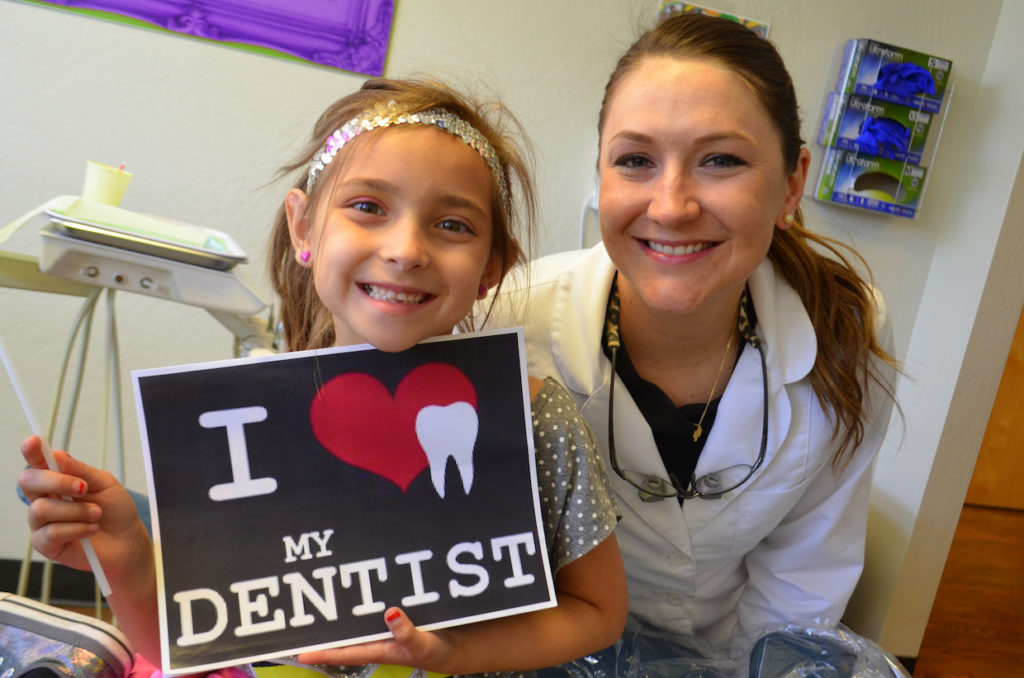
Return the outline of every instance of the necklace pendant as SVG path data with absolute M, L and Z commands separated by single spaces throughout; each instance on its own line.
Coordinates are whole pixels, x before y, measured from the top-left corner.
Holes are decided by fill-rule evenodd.
M 697 442 L 702 434 L 702 427 L 700 423 L 695 425 L 695 429 L 693 435 L 693 442 Z

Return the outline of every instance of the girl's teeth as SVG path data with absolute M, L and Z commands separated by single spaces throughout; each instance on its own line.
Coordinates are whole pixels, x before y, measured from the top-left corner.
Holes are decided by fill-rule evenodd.
M 416 294 L 412 294 L 399 292 L 369 284 L 363 285 L 364 291 L 373 299 L 391 303 L 412 304 L 419 304 L 426 300 L 429 295 L 420 293 Z
M 710 247 L 711 243 L 706 242 L 695 244 L 679 246 L 671 246 L 665 245 L 652 241 L 647 241 L 648 247 L 654 251 L 668 255 L 681 255 L 697 253 Z

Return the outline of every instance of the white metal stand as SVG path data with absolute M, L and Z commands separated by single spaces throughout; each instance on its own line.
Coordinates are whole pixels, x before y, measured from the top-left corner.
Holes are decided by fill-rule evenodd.
M 121 417 L 120 366 L 114 295 L 118 289 L 202 307 L 212 315 L 236 337 L 236 355 L 248 355 L 255 351 L 272 352 L 277 348 L 270 321 L 254 317 L 267 306 L 239 279 L 231 273 L 76 239 L 45 226 L 40 230 L 43 241 L 43 259 L 0 250 L 0 286 L 11 288 L 84 297 L 84 302 L 73 322 L 49 420 L 47 438 L 55 448 L 68 449 L 81 390 L 95 307 L 104 288 L 107 301 L 106 363 L 108 378 L 100 466 L 106 468 L 108 425 L 113 421 L 116 453 L 112 472 L 119 481 L 124 482 L 123 427 Z M 49 209 L 68 205 L 76 196 L 60 196 L 0 229 L 0 245 L 22 227 Z M 30 540 L 19 573 L 17 595 L 26 596 L 33 549 Z M 39 599 L 48 605 L 51 595 L 53 561 L 45 560 Z M 74 376 L 60 434 L 54 438 L 69 368 Z M 95 599 L 96 613 L 100 617 L 102 601 L 98 589 Z M 71 358 L 77 343 L 77 351 L 73 367 Z

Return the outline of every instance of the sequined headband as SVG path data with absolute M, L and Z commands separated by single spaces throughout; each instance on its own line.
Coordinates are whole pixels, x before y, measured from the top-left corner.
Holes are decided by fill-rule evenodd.
M 413 113 L 403 112 L 395 108 L 393 103 L 386 106 L 378 106 L 375 110 L 365 112 L 349 120 L 327 138 L 323 148 L 314 158 L 310 165 L 306 187 L 307 195 L 318 177 L 347 143 L 359 134 L 379 128 L 405 124 L 417 124 L 433 126 L 457 137 L 480 154 L 489 167 L 497 186 L 502 209 L 507 215 L 510 211 L 510 198 L 504 171 L 496 152 L 483 134 L 463 119 L 444 109 L 432 109 Z

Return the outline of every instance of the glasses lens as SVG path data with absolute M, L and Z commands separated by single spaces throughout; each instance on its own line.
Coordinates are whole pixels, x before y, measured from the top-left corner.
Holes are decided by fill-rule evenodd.
M 623 470 L 622 475 L 626 480 L 639 489 L 651 495 L 661 497 L 669 497 L 676 496 L 678 493 L 669 481 L 655 475 L 642 473 L 637 471 L 627 470 Z
M 730 466 L 725 469 L 707 474 L 698 478 L 694 482 L 694 491 L 702 495 L 722 494 L 736 488 L 747 480 L 752 472 L 752 466 L 745 464 Z

